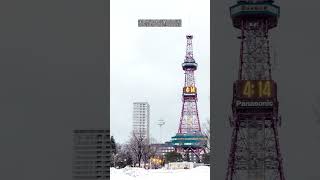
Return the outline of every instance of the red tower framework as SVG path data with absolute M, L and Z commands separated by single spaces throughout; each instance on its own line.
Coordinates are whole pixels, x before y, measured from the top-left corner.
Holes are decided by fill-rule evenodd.
M 230 119 L 230 124 L 233 129 L 231 146 L 226 176 L 226 180 L 285 180 L 282 165 L 282 159 L 279 146 L 278 127 L 280 124 L 280 117 L 278 113 L 277 86 L 276 82 L 272 80 L 269 45 L 269 30 L 277 26 L 280 10 L 278 6 L 274 5 L 272 0 L 238 0 L 236 5 L 230 7 L 230 12 L 234 27 L 240 29 L 241 33 L 239 37 L 241 41 L 239 70 L 238 79 L 233 86 L 232 116 Z
M 184 62 L 182 65 L 182 67 L 185 72 L 185 84 L 183 88 L 182 101 L 182 108 L 180 122 L 177 135 L 172 138 L 172 142 L 176 149 L 176 151 L 190 158 L 190 161 L 197 161 L 201 160 L 201 156 L 205 151 L 206 142 L 206 138 L 201 131 L 200 122 L 198 114 L 197 103 L 197 89 L 195 85 L 195 79 L 194 72 L 197 68 L 197 64 L 194 59 L 193 56 L 192 42 L 193 36 L 188 34 L 186 37 L 187 39 L 186 54 Z M 198 158 L 193 160 L 193 157 Z

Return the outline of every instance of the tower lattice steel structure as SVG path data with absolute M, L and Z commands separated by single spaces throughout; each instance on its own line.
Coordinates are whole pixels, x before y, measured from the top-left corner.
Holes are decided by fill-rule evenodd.
M 238 79 L 233 86 L 232 116 L 230 119 L 230 124 L 233 129 L 231 146 L 226 176 L 226 180 L 285 180 L 282 164 L 282 159 L 279 145 L 278 128 L 280 124 L 280 117 L 278 113 L 277 86 L 276 82 L 272 80 L 269 46 L 269 30 L 277 26 L 280 10 L 278 6 L 274 5 L 272 0 L 239 0 L 236 5 L 230 7 L 230 12 L 234 27 L 241 30 L 241 35 L 238 37 L 241 41 L 239 70 Z
M 172 138 L 172 142 L 178 152 L 190 158 L 190 161 L 201 161 L 201 154 L 205 153 L 206 141 L 206 137 L 202 134 L 201 129 L 197 106 L 197 89 L 195 85 L 195 77 L 194 72 L 197 68 L 197 64 L 193 57 L 193 52 L 192 43 L 193 35 L 187 35 L 186 37 L 187 39 L 186 54 L 184 62 L 182 65 L 182 67 L 185 72 L 185 83 L 183 88 L 182 101 L 182 108 L 180 122 L 177 135 Z

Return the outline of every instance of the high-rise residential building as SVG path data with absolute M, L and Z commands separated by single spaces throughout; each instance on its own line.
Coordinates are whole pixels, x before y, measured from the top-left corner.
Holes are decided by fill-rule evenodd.
M 73 180 L 94 180 L 98 179 L 105 180 L 110 178 L 110 131 L 102 129 L 88 129 L 84 130 L 74 130 L 73 133 L 73 173 L 72 171 Z
M 149 137 L 150 121 L 150 105 L 147 103 L 149 102 L 134 102 L 133 105 L 133 132 L 134 132 L 136 136 L 145 138 L 148 142 L 149 141 Z

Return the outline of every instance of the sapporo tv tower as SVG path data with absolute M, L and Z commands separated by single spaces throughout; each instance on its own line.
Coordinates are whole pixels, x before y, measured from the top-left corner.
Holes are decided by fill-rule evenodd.
M 205 136 L 201 132 L 200 122 L 198 114 L 197 103 L 197 89 L 195 85 L 195 79 L 194 72 L 197 68 L 197 64 L 194 59 L 193 56 L 192 42 L 193 36 L 191 35 L 186 35 L 187 41 L 186 54 L 184 62 L 182 65 L 182 67 L 185 72 L 185 84 L 183 88 L 182 99 L 182 108 L 179 127 L 176 136 L 172 137 L 172 142 L 177 152 L 182 154 L 184 157 L 190 161 L 199 162 L 202 158 L 202 154 L 205 153 L 205 149 L 207 140 Z
M 278 112 L 277 87 L 276 82 L 272 80 L 269 46 L 269 30 L 277 26 L 280 10 L 278 6 L 274 5 L 272 0 L 239 0 L 236 5 L 230 7 L 230 12 L 234 27 L 241 30 L 241 34 L 239 38 L 241 41 L 239 70 L 238 79 L 233 86 L 232 116 L 230 119 L 230 124 L 233 129 L 231 146 L 226 176 L 226 180 L 285 180 L 282 164 L 282 159 L 279 146 L 278 127 L 280 124 L 280 118 Z

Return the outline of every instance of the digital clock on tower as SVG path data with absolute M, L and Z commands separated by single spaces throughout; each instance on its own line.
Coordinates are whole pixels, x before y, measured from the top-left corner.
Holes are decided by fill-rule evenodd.
M 272 98 L 274 94 L 274 82 L 271 80 L 241 80 L 237 82 L 237 93 L 239 97 L 244 98 Z
M 187 86 L 183 88 L 183 92 L 184 94 L 188 94 L 193 95 L 197 93 L 197 88 L 194 86 Z

